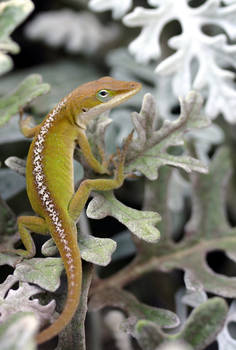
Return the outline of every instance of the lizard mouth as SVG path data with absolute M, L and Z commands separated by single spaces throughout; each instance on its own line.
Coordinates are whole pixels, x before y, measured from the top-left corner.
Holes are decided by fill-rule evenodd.
M 142 86 L 140 83 L 136 82 L 131 82 L 129 88 L 126 92 L 119 93 L 110 100 L 108 102 L 102 103 L 99 104 L 89 109 L 90 110 L 83 111 L 77 116 L 76 121 L 76 125 L 82 129 L 86 129 L 87 124 L 93 119 L 104 112 L 110 110 L 115 107 L 126 101 L 141 90 Z

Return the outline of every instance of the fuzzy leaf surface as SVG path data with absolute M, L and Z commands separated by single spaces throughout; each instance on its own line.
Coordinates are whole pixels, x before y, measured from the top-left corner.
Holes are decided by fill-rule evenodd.
M 0 3 L 0 75 L 4 74 L 12 68 L 13 64 L 12 59 L 5 53 L 9 52 L 14 54 L 19 52 L 19 46 L 14 42 L 9 37 L 16 27 L 21 24 L 28 15 L 33 10 L 34 6 L 31 0 L 11 0 Z
M 210 299 L 196 308 L 191 314 L 189 318 L 185 324 L 184 329 L 175 337 L 178 339 L 182 339 L 187 343 L 192 345 L 193 349 L 200 350 L 204 348 L 212 342 L 213 342 L 216 336 L 222 328 L 228 311 L 227 305 L 223 298 L 217 298 Z
M 18 278 L 10 274 L 5 281 L 0 285 L 0 311 L 1 313 L 0 318 L 1 322 L 7 321 L 8 317 L 15 313 L 20 311 L 27 312 L 32 312 L 36 313 L 41 324 L 46 324 L 49 319 L 53 320 L 52 316 L 54 312 L 55 306 L 55 302 L 53 299 L 48 305 L 40 305 L 38 299 L 32 299 L 35 295 L 43 292 L 41 288 L 23 282 L 18 285 L 20 286 L 16 289 L 12 289 L 12 287 L 17 281 L 18 283 Z
M 172 146 L 176 146 L 183 145 L 184 141 L 184 133 L 189 130 L 196 129 L 208 126 L 209 122 L 207 118 L 201 114 L 202 99 L 198 93 L 194 92 L 190 92 L 185 99 L 181 100 L 181 114 L 179 118 L 173 121 L 165 120 L 163 124 L 159 130 L 155 130 L 158 116 L 156 112 L 155 100 L 150 94 L 146 94 L 144 98 L 142 108 L 140 113 L 133 113 L 132 117 L 137 136 L 130 145 L 130 153 L 128 154 L 126 171 L 131 172 L 134 170 L 138 170 L 151 180 L 157 179 L 157 173 L 159 168 L 164 165 L 170 165 L 181 168 L 188 172 L 195 171 L 206 173 L 208 168 L 198 160 L 190 156 L 186 155 L 174 156 L 167 151 Z
M 199 350 L 203 349 L 213 341 L 223 326 L 227 312 L 227 303 L 221 298 L 212 298 L 199 306 L 193 311 L 184 325 L 182 331 L 173 335 L 169 335 L 161 330 L 158 324 L 144 320 L 139 320 L 135 326 L 133 334 L 137 339 L 142 348 L 142 349 L 155 350 L 158 345 L 166 343 L 170 345 L 174 341 L 181 341 L 185 344 L 190 345 L 190 349 Z
M 135 319 L 135 323 L 140 319 L 144 319 L 153 322 L 157 323 L 161 327 L 172 328 L 178 325 L 179 321 L 177 316 L 173 312 L 163 309 L 149 306 L 143 303 L 141 303 L 131 294 L 123 290 L 115 288 L 107 288 L 106 291 L 99 292 L 92 296 L 89 304 L 89 308 L 94 311 L 98 310 L 106 306 L 111 306 L 120 308 L 127 313 L 128 313 L 129 317 L 132 317 L 132 323 Z
M 117 200 L 112 192 L 108 192 L 100 194 L 96 194 L 94 199 L 90 202 L 87 209 L 87 213 L 88 217 L 95 219 L 100 219 L 110 215 L 114 217 L 123 224 L 134 234 L 138 237 L 148 242 L 152 242 L 153 243 L 158 241 L 160 235 L 158 230 L 155 228 L 155 224 L 160 221 L 160 217 L 158 213 L 145 211 L 141 211 L 134 209 L 128 207 L 123 204 Z
M 39 327 L 38 322 L 36 318 L 32 313 L 24 312 L 20 312 L 11 316 L 7 321 L 0 325 L 0 346 L 1 350 L 23 350 L 21 349 L 30 350 L 36 350 L 36 346 L 34 338 L 37 332 Z
M 0 98 L 0 126 L 4 124 L 9 120 L 11 116 L 18 113 L 20 108 L 22 108 L 33 100 L 37 97 L 48 92 L 50 88 L 48 84 L 42 82 L 41 76 L 35 74 L 27 77 L 17 88 L 14 92 L 7 96 Z
M 175 96 L 184 96 L 190 89 L 194 89 L 204 91 L 207 101 L 205 107 L 205 113 L 214 119 L 221 112 L 227 121 L 234 123 L 236 119 L 235 108 L 235 100 L 236 96 L 235 87 L 235 73 L 229 67 L 235 68 L 236 45 L 228 42 L 227 35 L 234 42 L 236 35 L 235 22 L 236 4 L 230 1 L 224 4 L 218 0 L 208 0 L 193 8 L 190 3 L 183 0 L 176 2 L 169 0 L 164 1 L 160 0 L 148 0 L 148 4 L 154 7 L 150 9 L 137 6 L 133 11 L 124 17 L 124 23 L 130 27 L 141 27 L 142 29 L 138 37 L 130 44 L 129 49 L 139 62 L 146 63 L 153 59 L 158 60 L 163 54 L 163 49 L 167 44 L 175 52 L 159 62 L 155 72 L 159 75 L 166 75 L 170 77 L 172 82 L 171 87 Z M 167 24 L 174 20 L 177 20 L 182 29 L 181 33 L 172 37 L 165 43 L 166 45 L 162 45 L 161 40 Z M 226 35 L 222 33 L 214 35 L 214 26 L 219 27 Z M 203 28 L 206 26 L 211 29 L 206 34 Z
M 131 281 L 138 279 L 144 274 L 149 272 L 158 270 L 167 272 L 176 269 L 184 270 L 188 276 L 188 280 L 196 285 L 201 285 L 201 290 L 216 294 L 220 296 L 232 298 L 236 298 L 236 277 L 230 277 L 223 274 L 217 273 L 210 268 L 207 262 L 207 255 L 216 250 L 223 250 L 228 257 L 235 261 L 236 241 L 236 233 L 235 228 L 230 227 L 227 221 L 225 211 L 225 197 L 226 185 L 229 179 L 232 167 L 229 152 L 227 148 L 223 147 L 217 151 L 212 160 L 208 175 L 195 174 L 191 179 L 193 186 L 193 204 L 191 217 L 186 228 L 185 235 L 180 243 L 173 242 L 171 235 L 171 231 L 170 218 L 165 214 L 168 197 L 169 172 L 164 172 L 160 179 L 162 183 L 149 181 L 147 182 L 149 198 L 146 199 L 148 204 L 144 208 L 150 210 L 156 210 L 160 212 L 163 219 L 157 227 L 162 229 L 163 234 L 158 245 L 152 245 L 140 240 L 135 240 L 135 244 L 137 248 L 137 256 L 130 264 L 116 274 L 100 282 L 99 289 L 108 288 L 106 287 L 115 285 L 120 288 L 124 286 Z
M 60 275 L 64 268 L 63 261 L 59 258 L 46 258 L 34 258 L 26 260 L 25 258 L 21 263 L 17 264 L 14 274 L 19 280 L 39 285 L 40 287 L 49 291 L 55 291 L 59 287 L 60 283 Z
M 116 242 L 108 238 L 104 238 L 104 239 L 91 236 L 81 235 L 80 233 L 79 238 L 79 246 L 80 252 L 82 259 L 86 261 L 97 265 L 104 266 L 108 265 L 110 263 L 112 254 L 116 248 Z M 42 248 L 42 253 L 47 256 L 54 255 L 58 252 L 58 250 L 53 240 L 54 239 L 50 239 L 45 242 Z

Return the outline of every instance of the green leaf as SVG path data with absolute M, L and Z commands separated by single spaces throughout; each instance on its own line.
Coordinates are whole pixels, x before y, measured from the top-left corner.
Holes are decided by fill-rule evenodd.
M 20 107 L 22 108 L 29 103 L 34 99 L 39 96 L 48 92 L 50 88 L 48 84 L 42 82 L 42 80 L 40 76 L 36 74 L 27 77 L 18 87 L 14 92 L 6 97 L 0 98 L 0 126 L 6 123 L 10 118 L 14 114 L 18 113 Z
M 19 260 L 19 256 L 7 254 L 8 253 L 0 253 L 0 266 L 4 265 L 8 265 L 14 267 L 15 267 L 16 264 Z
M 18 312 L 10 317 L 8 320 L 0 325 L 0 346 L 1 350 L 36 350 L 37 347 L 34 338 L 38 330 L 39 326 L 37 318 L 32 313 L 28 312 Z
M 104 239 L 91 236 L 87 236 L 79 234 L 79 243 L 80 253 L 83 260 L 102 266 L 106 266 L 110 263 L 112 254 L 116 248 L 116 242 L 108 238 L 104 238 Z M 46 241 L 42 247 L 42 253 L 47 256 L 54 255 L 58 252 L 58 250 L 53 240 L 54 239 L 50 239 Z
M 0 40 L 2 40 L 12 33 L 15 28 L 24 21 L 24 20 L 28 15 L 34 8 L 32 1 L 28 0 L 11 0 L 4 2 L 0 3 L 0 19 L 1 17 L 0 26 Z
M 167 272 L 176 269 L 184 270 L 192 280 L 198 281 L 202 286 L 203 290 L 222 296 L 232 298 L 236 298 L 236 277 L 229 277 L 214 271 L 210 268 L 207 262 L 207 254 L 216 250 L 223 250 L 230 258 L 235 259 L 236 243 L 236 229 L 230 227 L 226 219 L 225 210 L 225 194 L 226 186 L 231 170 L 231 165 L 229 152 L 227 148 L 222 147 L 215 154 L 210 165 L 209 174 L 205 175 L 195 175 L 191 177 L 193 185 L 193 199 L 192 216 L 186 228 L 186 233 L 182 241 L 177 244 L 169 236 L 165 239 L 161 239 L 159 244 L 151 246 L 141 241 L 135 242 L 138 253 L 136 259 L 122 271 L 102 282 L 105 289 L 106 285 L 115 285 L 119 287 L 127 283 L 129 279 L 134 280 L 141 277 L 145 273 L 155 270 L 158 270 Z M 167 198 L 160 196 L 160 185 L 159 180 L 155 183 L 154 181 L 150 191 L 152 196 L 147 209 L 158 210 L 167 207 L 167 202 L 159 204 L 158 199 L 166 201 Z M 169 224 L 164 216 L 163 235 L 169 234 L 170 230 L 168 228 Z M 161 181 L 163 193 L 168 193 L 168 181 Z M 169 176 L 168 171 L 165 176 Z
M 8 157 L 5 161 L 5 165 L 9 167 L 10 169 L 24 177 L 26 173 L 26 160 L 13 156 L 12 157 Z M 24 179 L 24 183 L 25 185 L 25 181 Z M 1 128 L 0 130 L 2 130 Z M 19 180 L 19 177 L 18 178 Z
M 116 247 L 116 242 L 111 239 L 105 238 L 105 239 L 93 237 L 91 236 L 86 236 L 88 237 L 83 237 L 79 238 L 79 245 L 81 252 L 81 256 L 85 261 L 93 263 L 101 266 L 105 266 L 109 264 L 111 260 L 111 256 L 114 251 L 115 251 Z
M 80 85 L 88 81 L 100 78 L 100 72 L 96 70 L 95 66 L 84 59 L 82 59 L 78 62 L 68 59 L 32 67 L 16 71 L 12 74 L 2 77 L 0 87 L 0 95 L 4 95 L 11 90 L 13 86 L 18 86 L 23 79 L 28 76 L 36 73 L 42 76 L 43 80 L 48 82 L 52 88 L 50 94 L 44 95 L 39 99 L 36 100 L 32 106 L 33 115 L 45 115 L 65 96 Z
M 27 260 L 23 260 L 21 263 L 17 264 L 14 274 L 20 281 L 25 281 L 31 283 L 37 284 L 42 288 L 47 290 L 53 292 L 59 287 L 60 283 L 60 275 L 64 268 L 63 261 L 59 258 L 34 258 Z
M 145 211 L 141 211 L 127 207 L 116 199 L 112 192 L 105 192 L 103 193 L 96 194 L 94 199 L 90 202 L 87 209 L 87 213 L 88 217 L 95 219 L 100 219 L 105 217 L 109 215 L 114 217 L 123 224 L 134 234 L 145 241 L 153 243 L 158 241 L 160 236 L 159 232 L 155 226 L 161 219 L 158 213 Z
M 5 54 L 0 51 L 0 75 L 1 75 L 7 72 L 12 69 L 13 65 L 13 62 L 11 58 Z
M 182 245 L 182 250 L 178 256 L 174 254 L 170 259 L 164 263 L 163 268 L 179 268 L 189 272 L 195 280 L 199 281 L 205 290 L 226 297 L 236 297 L 235 282 L 236 284 L 236 277 L 229 277 L 222 274 L 216 273 L 208 266 L 206 259 L 207 254 L 211 251 L 218 250 L 223 250 L 230 257 L 236 250 L 236 230 L 230 227 L 226 219 L 224 198 L 226 186 L 231 170 L 231 165 L 229 152 L 227 148 L 221 147 L 215 155 L 210 166 L 210 171 L 208 175 L 204 175 L 193 176 L 193 204 L 192 215 L 186 229 L 189 239 L 192 237 L 193 241 L 189 246 L 190 240 L 186 241 L 186 249 Z
M 202 116 L 200 112 L 202 104 L 202 97 L 197 93 L 192 91 L 187 95 L 185 99 L 180 101 L 181 105 L 181 114 L 179 118 L 173 121 L 165 120 L 162 126 L 159 130 L 155 130 L 155 127 L 157 118 L 155 101 L 151 94 L 147 94 L 144 96 L 142 108 L 140 113 L 132 112 L 132 117 L 137 136 L 131 144 L 127 158 L 127 165 L 126 170 L 128 173 L 136 170 L 142 173 L 151 180 L 157 179 L 157 173 L 159 168 L 164 165 L 172 165 L 183 169 L 187 172 L 195 171 L 207 173 L 207 167 L 198 160 L 190 156 L 186 155 L 176 156 L 168 153 L 170 146 L 176 146 L 183 145 L 184 133 L 189 130 L 196 129 L 208 126 L 210 122 L 206 117 Z
M 19 281 L 17 277 L 13 275 L 8 275 L 7 279 L 0 285 L 0 306 L 1 322 L 7 321 L 8 317 L 20 311 L 32 312 L 36 313 L 39 320 L 42 326 L 47 323 L 49 319 L 53 320 L 53 316 L 55 309 L 55 301 L 53 300 L 46 305 L 40 305 L 39 301 L 34 296 L 44 292 L 39 287 L 25 283 L 20 282 L 18 288 L 11 288 Z
M 182 339 L 188 343 L 192 345 L 195 350 L 199 350 L 203 349 L 213 341 L 222 328 L 227 314 L 228 308 L 226 303 L 224 299 L 216 297 L 209 300 L 197 307 L 191 314 L 189 318 L 185 324 L 184 329 L 175 337 L 178 339 Z
M 136 323 L 133 334 L 137 339 L 142 349 L 155 350 L 158 345 L 165 343 L 170 345 L 178 341 L 183 342 L 183 344 L 190 345 L 193 350 L 202 350 L 213 341 L 222 328 L 226 317 L 228 308 L 226 302 L 221 298 L 212 298 L 200 305 L 193 311 L 184 325 L 182 331 L 173 335 L 169 335 L 161 330 L 158 324 L 145 320 L 141 320 Z
M 179 324 L 179 320 L 177 316 L 172 312 L 168 310 L 163 309 L 149 306 L 143 303 L 141 303 L 131 294 L 123 290 L 109 286 L 101 292 L 97 292 L 91 296 L 89 306 L 91 310 L 95 311 L 106 306 L 112 306 L 123 310 L 132 318 L 132 322 L 136 322 L 141 319 L 144 319 L 155 323 L 162 327 L 172 328 L 177 326 Z
M 154 323 L 149 321 L 143 320 L 141 320 L 136 323 L 133 335 L 137 340 L 140 346 L 143 350 L 155 350 L 159 344 L 163 343 L 165 339 L 165 337 L 163 333 L 160 328 Z
M 9 36 L 17 26 L 23 22 L 24 20 L 34 8 L 32 1 L 28 0 L 11 0 L 5 1 L 0 3 L 0 75 L 5 73 L 11 69 L 13 65 L 12 59 L 6 55 L 6 52 L 15 53 L 19 53 L 19 46 L 10 39 Z

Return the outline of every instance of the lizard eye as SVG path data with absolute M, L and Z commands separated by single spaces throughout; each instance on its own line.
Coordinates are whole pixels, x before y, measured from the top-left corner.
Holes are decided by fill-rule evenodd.
M 99 90 L 96 95 L 96 96 L 98 99 L 99 100 L 102 102 L 104 102 L 108 101 L 111 97 L 110 92 L 108 90 L 102 89 L 103 90 Z

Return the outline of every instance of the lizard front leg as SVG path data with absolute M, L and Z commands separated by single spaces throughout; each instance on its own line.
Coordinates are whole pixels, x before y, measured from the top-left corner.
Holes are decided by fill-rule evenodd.
M 34 137 L 39 128 L 39 125 L 38 125 L 34 127 L 31 126 L 33 118 L 31 116 L 27 116 L 24 120 L 23 117 L 23 108 L 20 108 L 19 111 L 20 119 L 19 121 L 20 129 L 22 133 L 25 137 L 30 138 Z
M 110 173 L 107 167 L 108 163 L 105 159 L 105 155 L 101 149 L 102 148 L 99 148 L 99 152 L 103 161 L 100 163 L 94 156 L 92 152 L 91 147 L 88 140 L 84 130 L 82 130 L 82 129 L 78 131 L 78 136 L 77 141 L 88 164 L 96 173 L 103 174 L 110 174 Z
M 32 231 L 33 232 L 41 234 L 49 234 L 49 230 L 46 221 L 42 218 L 34 216 L 20 216 L 17 221 L 18 223 L 18 228 L 20 235 L 21 240 L 26 249 L 5 249 L 1 251 L 4 252 L 14 253 L 21 256 L 26 258 L 30 258 L 34 256 L 35 254 L 35 245 L 30 232 Z
M 87 179 L 82 182 L 70 202 L 68 210 L 70 216 L 75 222 L 78 221 L 80 215 L 88 199 L 90 194 L 92 190 L 103 191 L 107 191 L 119 188 L 122 185 L 125 178 L 124 171 L 125 155 L 126 157 L 127 150 L 132 138 L 133 133 L 131 133 L 126 140 L 123 147 L 121 152 L 118 148 L 117 153 L 118 159 L 115 164 L 116 168 L 115 171 L 115 175 L 113 179 Z

